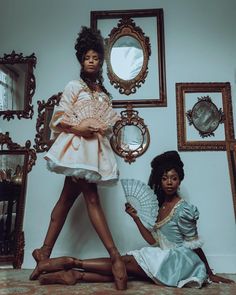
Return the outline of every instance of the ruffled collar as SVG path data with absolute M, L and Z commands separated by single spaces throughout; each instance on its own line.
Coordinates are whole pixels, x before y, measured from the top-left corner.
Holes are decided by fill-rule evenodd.
M 163 219 L 161 221 L 157 222 L 156 223 L 154 227 L 158 229 L 159 228 L 165 224 L 170 221 L 175 213 L 176 209 L 181 205 L 184 200 L 182 199 L 180 199 L 174 206 L 168 215 L 169 216 L 167 216 Z

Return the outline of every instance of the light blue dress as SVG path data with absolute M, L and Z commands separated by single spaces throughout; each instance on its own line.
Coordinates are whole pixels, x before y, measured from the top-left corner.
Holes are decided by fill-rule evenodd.
M 202 243 L 198 236 L 196 221 L 199 217 L 198 209 L 181 198 L 174 207 L 168 216 L 163 220 L 155 224 L 151 231 L 153 236 L 157 242 L 156 244 L 139 250 L 130 251 L 126 254 L 132 255 L 140 266 L 151 279 L 156 283 L 176 287 L 181 287 L 185 286 L 201 288 L 202 284 L 207 281 L 207 277 L 205 265 L 196 253 L 192 250 L 201 247 Z

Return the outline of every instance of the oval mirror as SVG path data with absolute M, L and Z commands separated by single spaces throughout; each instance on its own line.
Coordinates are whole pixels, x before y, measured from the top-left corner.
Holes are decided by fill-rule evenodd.
M 107 73 L 111 84 L 118 89 L 121 94 L 129 95 L 136 92 L 137 88 L 141 87 L 141 84 L 145 82 L 146 77 L 148 73 L 148 63 L 151 52 L 151 48 L 149 38 L 145 36 L 141 28 L 136 26 L 135 22 L 131 18 L 119 20 L 117 27 L 112 28 L 109 38 L 105 39 L 105 57 L 107 65 Z
M 138 116 L 138 112 L 133 110 L 130 107 L 126 110 L 121 112 L 121 120 L 117 121 L 113 129 L 113 135 L 111 138 L 111 145 L 115 153 L 121 157 L 130 164 L 135 161 L 137 157 L 141 156 L 147 149 L 149 145 L 150 141 L 150 137 L 148 128 L 144 123 L 143 119 Z
M 114 44 L 112 48 L 110 57 L 111 61 L 111 65 L 114 72 L 120 79 L 126 80 L 130 80 L 135 78 L 140 72 L 142 68 L 144 60 L 144 56 L 142 46 L 138 40 L 131 36 L 123 36 L 118 39 Z

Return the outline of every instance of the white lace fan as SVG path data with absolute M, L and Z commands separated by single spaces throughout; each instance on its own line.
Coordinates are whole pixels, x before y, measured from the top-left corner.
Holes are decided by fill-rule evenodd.
M 75 103 L 72 108 L 65 112 L 63 116 L 63 122 L 74 126 L 78 125 L 84 120 L 91 120 L 89 121 L 95 123 L 97 127 L 105 129 L 109 126 L 113 126 L 118 119 L 120 119 L 119 115 L 113 110 L 111 105 L 104 101 L 103 102 L 96 100 L 83 100 Z
M 147 228 L 152 228 L 155 223 L 157 217 L 158 209 L 158 204 L 157 197 L 152 189 L 146 184 L 139 180 L 135 179 L 130 179 L 126 178 L 128 179 L 121 179 L 121 183 L 128 203 L 129 202 L 137 211 L 137 214 L 143 223 Z

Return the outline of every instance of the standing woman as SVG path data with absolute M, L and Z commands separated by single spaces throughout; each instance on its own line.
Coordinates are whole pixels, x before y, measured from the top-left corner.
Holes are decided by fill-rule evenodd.
M 118 177 L 117 163 L 109 142 L 109 137 L 112 133 L 112 124 L 119 118 L 112 109 L 111 99 L 109 94 L 103 85 L 102 71 L 102 67 L 104 59 L 104 46 L 103 39 L 99 32 L 86 27 L 82 27 L 75 44 L 76 56 L 81 66 L 80 79 L 69 82 L 65 88 L 60 101 L 59 106 L 55 107 L 50 126 L 55 136 L 55 140 L 45 157 L 49 171 L 65 175 L 65 182 L 60 197 L 51 213 L 51 218 L 46 236 L 42 247 L 34 250 L 32 254 L 37 263 L 49 258 L 55 243 L 63 226 L 68 213 L 77 197 L 82 193 L 84 197 L 91 222 L 107 250 L 110 256 L 112 264 L 112 271 L 117 289 L 121 290 L 126 289 L 127 281 L 126 269 L 123 261 L 115 245 L 101 206 L 97 189 L 97 183 L 103 183 L 116 181 Z M 92 111 L 89 105 L 91 103 L 96 104 L 100 102 L 107 107 L 104 112 L 110 110 L 111 119 L 107 124 L 103 122 L 98 121 L 92 117 Z M 75 124 L 76 120 L 81 116 L 86 118 L 78 124 Z M 35 279 L 35 269 L 29 279 Z

